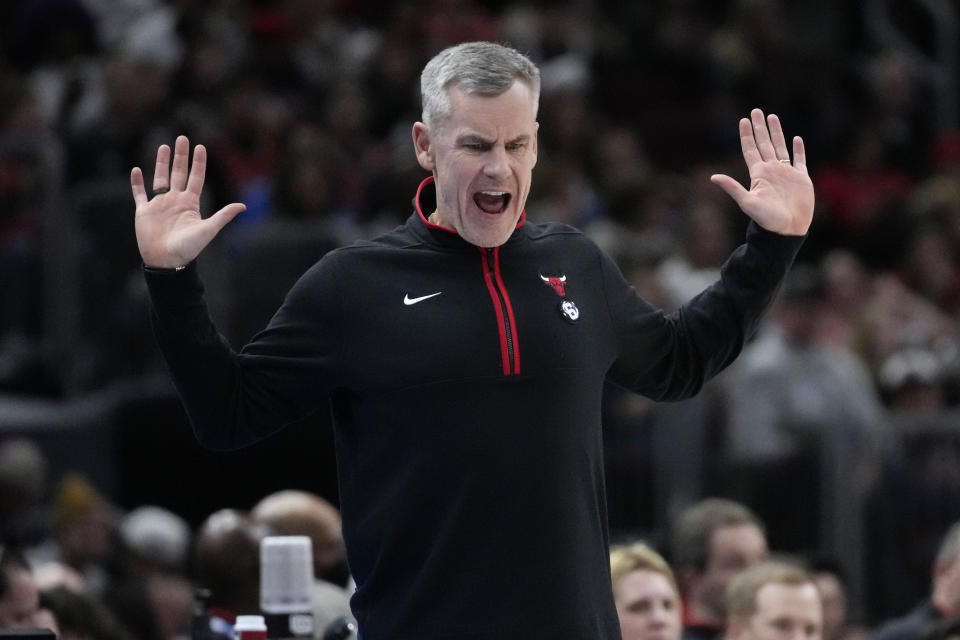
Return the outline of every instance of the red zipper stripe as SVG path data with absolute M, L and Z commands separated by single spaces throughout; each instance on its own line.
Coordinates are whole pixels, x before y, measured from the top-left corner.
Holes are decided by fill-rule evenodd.
M 483 248 L 479 248 L 481 252 L 484 279 L 493 304 L 497 320 L 501 352 L 501 357 L 504 375 L 510 375 L 509 358 L 507 347 L 506 331 L 503 312 L 500 301 L 491 278 L 487 255 Z
M 513 357 L 514 368 L 513 373 L 520 374 L 520 359 L 518 341 L 518 334 L 514 315 L 511 302 L 508 295 L 507 290 L 501 276 L 499 257 L 499 247 L 494 249 L 495 263 L 494 274 L 505 304 L 510 326 L 510 333 L 512 337 Z

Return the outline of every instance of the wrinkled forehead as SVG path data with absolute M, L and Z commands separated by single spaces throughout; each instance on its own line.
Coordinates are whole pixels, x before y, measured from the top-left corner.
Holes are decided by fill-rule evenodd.
M 517 123 L 523 122 L 526 127 L 536 122 L 537 108 L 536 100 L 530 85 L 518 77 L 506 90 L 496 92 L 475 90 L 463 83 L 451 83 L 444 91 L 446 99 L 444 112 L 438 119 L 437 124 L 443 126 L 452 119 L 483 119 L 489 122 L 507 119 Z
M 509 126 L 515 128 L 528 128 L 535 125 L 535 108 L 529 87 L 521 81 L 517 81 L 505 91 L 495 94 L 488 94 L 477 92 L 471 92 L 457 86 L 447 90 L 450 106 L 447 120 L 455 120 L 459 122 L 469 122 L 482 123 L 487 126 Z

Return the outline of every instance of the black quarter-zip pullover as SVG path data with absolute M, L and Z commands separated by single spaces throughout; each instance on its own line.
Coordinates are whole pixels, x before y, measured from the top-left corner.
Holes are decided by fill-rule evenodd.
M 521 223 L 504 245 L 482 250 L 426 220 L 418 206 L 406 223 L 383 237 L 331 251 L 301 277 L 267 327 L 235 353 L 213 327 L 203 303 L 202 286 L 193 266 L 179 272 L 145 269 L 153 303 L 155 332 L 200 443 L 215 449 L 245 446 L 327 405 L 333 413 L 342 515 L 350 567 L 358 586 L 351 602 L 364 640 L 450 639 L 603 640 L 621 637 L 610 586 L 600 401 L 605 378 L 657 400 L 687 398 L 734 359 L 773 297 L 803 239 L 776 235 L 751 224 L 746 240 L 723 266 L 721 280 L 673 314 L 656 310 L 639 297 L 607 256 L 581 233 L 565 225 Z

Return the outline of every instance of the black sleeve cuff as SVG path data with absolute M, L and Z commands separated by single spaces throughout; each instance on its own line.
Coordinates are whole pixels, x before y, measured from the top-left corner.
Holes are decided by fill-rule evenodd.
M 150 267 L 144 264 L 142 268 L 150 296 L 156 302 L 183 300 L 185 296 L 189 298 L 204 292 L 195 260 L 179 269 Z
M 806 239 L 807 235 L 799 236 L 779 234 L 765 229 L 751 219 L 747 230 L 746 239 L 748 244 L 759 249 L 768 260 L 775 262 L 792 262 Z

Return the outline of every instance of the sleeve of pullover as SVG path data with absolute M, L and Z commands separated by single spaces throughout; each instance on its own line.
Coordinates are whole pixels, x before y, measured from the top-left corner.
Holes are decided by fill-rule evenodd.
M 237 353 L 213 325 L 203 298 L 203 288 L 194 263 L 179 271 L 143 268 L 152 304 L 152 321 L 154 333 L 199 442 L 210 449 L 233 449 L 247 445 L 316 410 L 326 399 L 334 384 L 339 341 L 336 309 L 336 278 L 332 259 L 328 256 L 311 268 L 294 286 L 269 324 Z
M 657 400 L 679 400 L 696 394 L 707 380 L 721 371 L 736 358 L 775 296 L 804 238 L 771 233 L 751 222 L 748 228 L 746 242 L 735 250 L 722 267 L 720 279 L 673 313 L 666 313 L 652 307 L 640 298 L 608 257 L 602 257 L 604 284 L 618 344 L 618 356 L 608 375 L 613 382 Z

